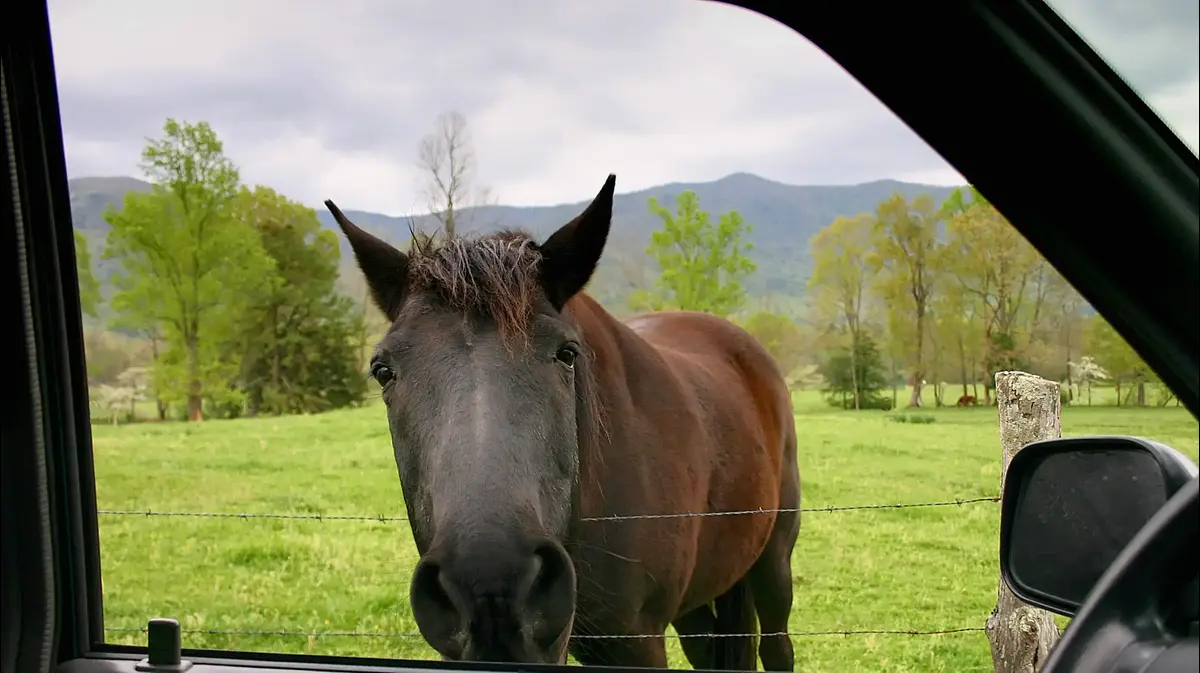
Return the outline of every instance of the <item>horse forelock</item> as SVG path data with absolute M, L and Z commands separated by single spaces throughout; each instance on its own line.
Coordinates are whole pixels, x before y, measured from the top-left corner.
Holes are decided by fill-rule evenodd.
M 453 310 L 486 315 L 494 321 L 504 341 L 509 344 L 527 338 L 532 325 L 535 308 L 542 291 L 539 275 L 541 255 L 536 244 L 527 233 L 516 231 L 504 231 L 480 237 L 457 237 L 442 241 L 426 240 L 413 245 L 408 278 L 415 288 L 434 293 Z

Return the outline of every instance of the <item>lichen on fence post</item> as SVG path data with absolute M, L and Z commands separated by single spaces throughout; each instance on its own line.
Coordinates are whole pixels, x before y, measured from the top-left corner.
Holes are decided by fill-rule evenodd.
M 1002 453 L 1001 491 L 1010 461 L 1023 448 L 1033 442 L 1061 437 L 1061 401 L 1059 384 L 1024 372 L 1006 371 L 995 374 L 995 386 Z M 1026 604 L 1015 596 L 1001 578 L 999 582 L 996 608 L 986 622 L 986 633 L 990 643 L 996 673 L 1037 673 L 1061 635 L 1051 613 Z

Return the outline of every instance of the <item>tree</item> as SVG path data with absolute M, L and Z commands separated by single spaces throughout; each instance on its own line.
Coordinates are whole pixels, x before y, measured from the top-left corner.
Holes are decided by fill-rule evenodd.
M 239 346 L 243 352 L 239 386 L 245 392 L 248 414 L 312 413 L 359 403 L 366 391 L 366 379 L 361 375 L 351 341 L 361 332 L 360 317 L 353 302 L 336 291 L 340 252 L 335 232 L 322 228 L 314 210 L 259 185 L 252 190 L 242 186 L 234 207 L 234 217 L 259 235 L 263 249 L 273 262 L 272 278 L 265 279 L 256 290 L 241 326 Z
M 83 314 L 93 318 L 98 318 L 98 306 L 102 300 L 99 285 L 93 274 L 90 249 L 87 240 L 82 233 L 76 230 L 74 234 L 75 251 L 80 303 Z
M 866 409 L 890 410 L 893 406 L 892 401 L 880 393 L 888 385 L 882 360 L 874 341 L 868 334 L 862 334 L 854 344 L 836 352 L 822 363 L 821 372 L 825 381 L 824 392 L 830 404 L 845 409 L 852 407 L 857 410 Z
M 1064 370 L 1067 386 L 1074 396 L 1077 368 L 1072 366 L 1076 352 L 1080 349 L 1082 340 L 1082 326 L 1081 313 L 1087 303 L 1071 284 L 1051 267 L 1048 285 L 1047 301 L 1050 327 L 1057 338 L 1059 348 L 1056 361 L 1065 364 Z M 1084 356 L 1079 362 L 1091 359 Z
M 867 291 L 872 274 L 871 269 L 877 267 L 872 237 L 875 219 L 869 215 L 863 214 L 853 218 L 839 217 L 815 234 L 809 244 L 814 266 L 809 282 L 809 287 L 820 320 L 829 325 L 839 325 L 843 334 L 849 337 L 848 355 L 851 359 L 847 369 L 852 377 L 856 377 L 862 368 L 854 360 L 861 351 L 860 342 L 864 336 L 862 322 Z M 863 388 L 858 380 L 852 380 L 850 388 L 854 395 L 854 409 L 863 409 L 860 394 Z
M 926 348 L 929 335 L 928 317 L 931 295 L 936 284 L 939 260 L 943 246 L 939 241 L 941 218 L 930 195 L 919 195 L 910 203 L 898 192 L 878 205 L 874 226 L 875 245 L 878 253 L 876 257 L 881 273 L 879 277 L 882 293 L 892 300 L 887 305 L 904 319 L 890 321 L 894 336 L 906 345 L 911 357 L 909 371 L 912 388 L 909 407 L 921 407 L 922 384 L 926 375 Z M 904 332 L 910 324 L 912 333 Z
M 757 265 L 745 255 L 754 247 L 743 238 L 754 230 L 735 210 L 720 216 L 716 225 L 712 222 L 708 213 L 701 209 L 696 193 L 688 189 L 676 196 L 674 214 L 652 197 L 648 201 L 649 210 L 663 221 L 662 228 L 653 232 L 646 253 L 657 262 L 660 272 L 652 290 L 635 291 L 630 297 L 630 306 L 636 310 L 659 310 L 668 309 L 702 311 L 721 316 L 730 316 L 743 307 L 747 298 L 742 282 L 757 270 Z
M 447 239 L 457 235 L 466 208 L 482 205 L 490 201 L 489 191 L 484 188 L 476 189 L 473 184 L 476 176 L 476 157 L 465 116 L 455 111 L 441 113 L 436 119 L 434 131 L 423 137 L 418 146 L 418 167 L 428 175 L 426 188 L 427 204 L 431 214 L 440 223 Z
M 110 208 L 104 214 L 110 226 L 104 257 L 120 261 L 120 270 L 112 278 L 116 291 L 110 303 L 124 324 L 160 334 L 165 350 L 157 356 L 153 371 L 154 386 L 163 398 L 185 400 L 188 420 L 202 420 L 205 396 L 229 396 L 228 384 L 238 363 L 227 358 L 226 342 L 235 331 L 241 311 L 270 272 L 271 262 L 253 230 L 230 216 L 239 181 L 238 169 L 224 154 L 221 141 L 207 122 L 193 124 L 167 119 L 161 138 L 149 140 L 142 153 L 142 172 L 154 185 L 151 193 L 128 192 L 120 211 Z
M 1103 317 L 1096 315 L 1090 319 L 1086 329 L 1086 348 L 1100 366 L 1109 376 L 1115 384 L 1118 405 L 1129 402 L 1128 396 L 1136 391 L 1137 395 L 1137 406 L 1146 405 L 1145 384 L 1156 380 L 1154 373 L 1139 355 Z M 1122 383 L 1132 384 L 1126 391 L 1126 398 L 1122 398 Z
M 972 295 L 981 303 L 983 310 L 984 371 L 985 397 L 989 403 L 994 374 L 1001 369 L 1020 368 L 1017 336 L 1022 310 L 1028 308 L 1029 290 L 1041 260 L 1035 249 L 1013 228 L 995 208 L 971 187 L 972 198 L 970 202 L 964 202 L 961 190 L 955 190 L 943 205 L 943 213 L 948 216 L 947 233 L 948 270 L 958 279 L 962 289 Z
M 932 348 L 936 358 L 939 352 L 944 359 L 944 372 L 954 372 L 960 382 L 962 395 L 978 397 L 978 364 L 983 359 L 982 305 L 978 298 L 966 290 L 956 277 L 943 273 L 939 279 L 940 287 L 935 291 L 932 307 L 938 344 Z
M 1090 356 L 1083 355 L 1078 362 L 1069 361 L 1068 366 L 1070 370 L 1069 380 L 1086 387 L 1087 393 L 1087 404 L 1091 407 L 1091 390 L 1094 382 L 1100 381 L 1110 378 L 1107 372 Z
M 784 315 L 767 311 L 758 311 L 749 316 L 742 325 L 744 329 L 756 338 L 773 357 L 785 375 L 790 373 L 801 364 L 804 350 L 802 333 L 797 325 Z

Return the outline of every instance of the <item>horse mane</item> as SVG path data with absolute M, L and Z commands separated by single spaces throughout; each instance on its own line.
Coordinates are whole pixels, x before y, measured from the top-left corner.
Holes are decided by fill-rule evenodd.
M 448 238 L 414 234 L 409 256 L 408 280 L 413 289 L 432 293 L 446 303 L 451 310 L 488 316 L 495 322 L 503 342 L 510 348 L 527 342 L 532 330 L 536 306 L 545 297 L 540 277 L 542 256 L 538 246 L 530 234 L 517 230 L 505 230 L 485 235 L 473 234 Z M 594 349 L 590 348 L 583 330 L 585 326 L 576 314 L 587 309 L 574 298 L 564 307 L 563 315 L 580 327 L 585 364 L 575 372 L 579 376 L 577 404 L 581 404 L 584 414 L 577 421 L 581 450 L 591 454 L 583 479 L 594 480 L 608 435 L 596 377 L 599 366 Z

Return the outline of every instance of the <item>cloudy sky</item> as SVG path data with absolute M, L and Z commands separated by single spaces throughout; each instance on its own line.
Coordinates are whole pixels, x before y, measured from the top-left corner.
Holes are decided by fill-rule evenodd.
M 350 208 L 405 215 L 425 210 L 415 148 L 441 111 L 456 109 L 468 118 L 478 159 L 478 183 L 490 187 L 499 202 L 517 205 L 561 203 L 589 198 L 609 172 L 617 172 L 622 193 L 671 181 L 706 181 L 742 170 L 792 184 L 851 184 L 885 177 L 938 184 L 962 183 L 963 179 L 835 63 L 792 30 L 747 10 L 692 0 L 224 0 L 49 0 L 70 176 L 135 175 L 144 138 L 158 134 L 166 116 L 212 123 L 247 182 L 266 184 L 312 206 L 329 197 Z M 1055 0 L 1055 4 L 1141 92 L 1194 149 L 1200 142 L 1200 43 L 1196 0 Z

